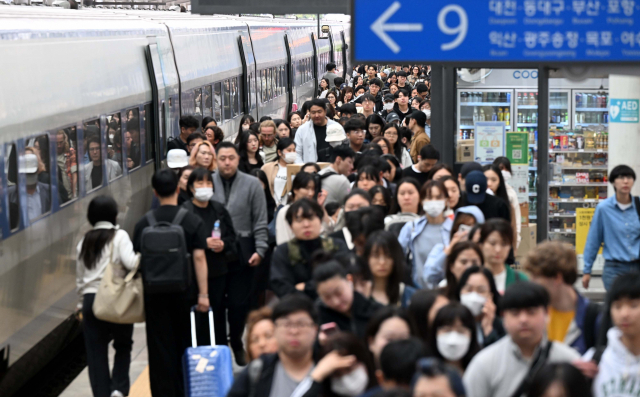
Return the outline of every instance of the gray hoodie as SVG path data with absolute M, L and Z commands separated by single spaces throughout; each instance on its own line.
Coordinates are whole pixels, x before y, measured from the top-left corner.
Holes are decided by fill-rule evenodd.
M 608 344 L 601 358 L 598 375 L 596 377 L 593 384 L 593 392 L 595 397 L 615 397 L 638 396 L 640 393 L 640 357 L 632 354 L 621 341 L 622 332 L 618 328 L 614 327 L 607 331 Z

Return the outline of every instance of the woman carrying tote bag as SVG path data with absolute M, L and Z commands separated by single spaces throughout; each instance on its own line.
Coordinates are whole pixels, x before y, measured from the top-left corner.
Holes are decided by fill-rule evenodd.
M 126 231 L 120 230 L 116 223 L 118 205 L 111 196 L 98 196 L 91 201 L 88 207 L 88 221 L 94 227 L 84 237 L 77 247 L 78 254 L 76 279 L 78 292 L 82 298 L 83 327 L 90 381 L 94 397 L 116 397 L 128 395 L 130 386 L 129 373 L 132 343 L 133 324 L 119 324 L 103 321 L 95 317 L 93 310 L 93 303 L 108 265 L 117 263 L 122 265 L 127 271 L 135 268 L 139 262 L 139 256 L 134 252 L 133 245 Z M 112 374 L 109 368 L 108 346 L 113 339 L 116 352 Z M 126 275 L 124 268 L 122 278 Z

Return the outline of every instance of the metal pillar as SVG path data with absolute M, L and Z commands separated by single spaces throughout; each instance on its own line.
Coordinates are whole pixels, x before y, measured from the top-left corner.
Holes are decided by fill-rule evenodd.
M 449 165 L 453 168 L 455 161 L 455 143 L 456 127 L 455 123 L 456 95 L 456 70 L 454 67 L 438 65 L 432 65 L 431 74 L 431 144 L 441 153 L 441 162 Z
M 538 176 L 537 195 L 537 243 L 548 240 L 548 213 L 549 195 L 548 191 L 549 177 L 549 69 L 545 67 L 539 67 L 538 70 L 538 164 L 537 172 Z

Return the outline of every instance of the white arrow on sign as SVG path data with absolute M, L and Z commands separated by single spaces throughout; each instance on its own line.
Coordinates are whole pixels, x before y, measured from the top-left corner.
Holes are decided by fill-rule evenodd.
M 394 40 L 390 38 L 387 32 L 419 32 L 423 30 L 423 25 L 419 23 L 398 23 L 386 24 L 386 21 L 394 15 L 401 6 L 400 2 L 396 1 L 371 25 L 371 29 L 396 55 L 400 50 L 400 48 Z

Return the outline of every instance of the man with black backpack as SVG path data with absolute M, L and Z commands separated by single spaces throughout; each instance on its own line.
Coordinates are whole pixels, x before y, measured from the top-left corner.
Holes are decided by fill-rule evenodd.
M 197 302 L 197 311 L 207 311 L 209 307 L 206 258 L 205 254 L 207 233 L 200 218 L 177 205 L 179 190 L 177 175 L 170 169 L 157 170 L 152 179 L 152 187 L 160 202 L 160 207 L 147 213 L 135 226 L 133 242 L 135 252 L 141 253 L 141 263 L 140 268 L 143 276 L 146 323 L 146 332 L 149 362 L 149 373 L 152 396 L 184 396 L 183 374 L 181 362 L 185 349 L 190 346 L 190 331 L 189 320 L 190 306 Z

